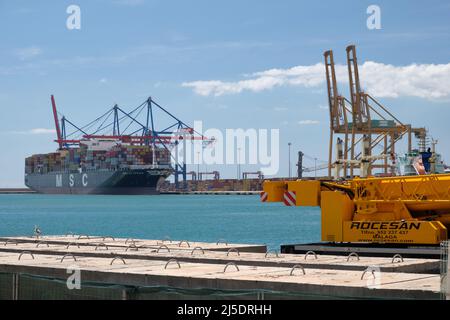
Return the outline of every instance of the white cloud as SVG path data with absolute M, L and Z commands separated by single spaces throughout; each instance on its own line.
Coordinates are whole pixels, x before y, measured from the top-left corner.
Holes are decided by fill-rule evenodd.
M 4 133 L 11 134 L 15 134 L 32 135 L 51 134 L 56 134 L 56 130 L 55 129 L 39 128 L 35 128 L 33 129 L 22 131 L 12 131 L 6 132 Z
M 36 129 L 32 129 L 28 132 L 31 134 L 52 134 L 56 133 L 56 131 L 55 129 L 39 128 L 34 128 Z
M 302 120 L 297 122 L 301 125 L 316 125 L 320 123 L 319 121 L 315 120 Z
M 25 48 L 17 49 L 15 53 L 19 58 L 21 60 L 28 60 L 32 58 L 41 54 L 42 53 L 42 49 L 36 46 L 32 46 Z
M 103 84 L 108 82 L 109 81 L 105 78 L 102 78 L 98 81 Z
M 365 91 L 376 97 L 387 97 L 396 98 L 404 96 L 418 97 L 428 99 L 442 99 L 450 97 L 450 64 L 413 64 L 406 66 L 397 66 L 369 61 L 359 66 L 362 85 Z M 311 66 L 298 66 L 287 69 L 274 69 L 253 73 L 249 79 L 232 82 L 226 82 L 217 80 L 185 82 L 181 86 L 192 88 L 196 94 L 204 96 L 219 96 L 227 94 L 236 94 L 245 91 L 258 92 L 282 86 L 295 86 L 307 88 L 316 88 L 325 85 L 325 69 L 323 64 L 319 63 Z M 338 83 L 348 85 L 347 65 L 336 65 L 336 71 Z M 347 95 L 348 88 L 342 86 L 341 93 Z
M 216 96 L 220 96 L 226 94 L 233 94 L 240 93 L 245 90 L 253 91 L 257 92 L 274 88 L 283 84 L 282 80 L 275 77 L 263 76 L 255 79 L 238 81 L 238 82 L 207 81 L 198 81 L 186 83 L 182 83 L 184 87 L 189 87 L 193 88 L 196 93 L 203 96 L 213 95 Z
M 322 110 L 327 110 L 330 108 L 328 106 L 324 105 L 319 105 L 318 108 Z

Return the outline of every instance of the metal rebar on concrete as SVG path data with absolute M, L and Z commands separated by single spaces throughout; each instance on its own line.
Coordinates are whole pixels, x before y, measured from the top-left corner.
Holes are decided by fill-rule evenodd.
M 104 242 L 110 250 L 94 250 L 100 241 L 98 237 L 78 240 L 80 247 L 73 245 L 68 248 L 67 244 L 74 241 L 74 237 L 65 237 L 59 236 L 40 239 L 49 243 L 49 247 L 43 246 L 36 247 L 36 239 L 21 237 L 7 239 L 18 241 L 17 245 L 0 246 L 0 273 L 21 274 L 62 279 L 68 279 L 67 268 L 77 266 L 81 271 L 83 281 L 116 285 L 144 287 L 151 286 L 166 286 L 182 289 L 239 290 L 269 290 L 288 295 L 299 293 L 315 296 L 365 298 L 412 299 L 440 299 L 440 274 L 429 273 L 439 265 L 439 260 L 427 259 L 405 259 L 392 262 L 392 258 L 372 257 L 360 257 L 360 259 L 348 259 L 344 256 L 317 255 L 317 259 L 305 259 L 305 255 L 283 254 L 267 258 L 265 246 L 251 246 L 232 244 L 223 247 L 224 251 L 217 251 L 219 244 L 190 242 L 191 247 L 178 246 L 179 242 L 165 243 L 171 251 L 162 250 L 157 254 L 157 240 L 136 240 L 136 245 L 144 247 L 138 251 L 127 250 L 128 246 L 123 238 Z M 32 253 L 35 257 L 18 260 L 18 254 L 25 251 Z M 192 255 L 192 249 L 200 246 L 205 253 Z M 229 248 L 239 248 L 240 254 L 227 255 Z M 304 272 L 291 272 L 300 265 Z M 229 268 L 224 272 L 224 267 L 231 264 L 239 268 Z M 376 286 L 372 289 L 368 284 L 374 282 Z M 120 259 L 115 263 L 111 263 L 113 258 Z M 252 248 L 260 252 L 247 252 Z M 77 259 L 62 259 L 66 256 Z

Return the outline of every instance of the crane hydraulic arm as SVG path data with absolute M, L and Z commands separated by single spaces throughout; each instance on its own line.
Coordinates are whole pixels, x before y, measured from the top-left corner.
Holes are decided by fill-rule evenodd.
M 450 226 L 450 174 L 445 174 L 437 175 L 377 178 L 358 178 L 343 182 L 311 180 L 283 181 L 264 181 L 262 198 L 266 202 L 283 202 L 287 205 L 296 206 L 321 206 L 321 215 L 322 241 L 335 242 L 348 242 L 355 243 L 359 242 L 380 243 L 415 244 L 438 244 L 442 241 L 447 240 L 447 231 Z

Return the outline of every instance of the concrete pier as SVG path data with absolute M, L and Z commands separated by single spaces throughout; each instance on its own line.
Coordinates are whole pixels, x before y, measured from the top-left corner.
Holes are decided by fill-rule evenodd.
M 26 188 L 0 188 L 0 194 L 31 194 L 36 193 L 36 192 L 30 189 Z
M 139 288 L 131 292 L 146 292 L 152 288 L 152 294 L 146 298 L 180 298 L 196 296 L 206 299 L 219 296 L 219 291 L 224 297 L 235 294 L 235 298 L 274 298 L 278 299 L 337 298 L 440 299 L 440 275 L 435 273 L 439 266 L 439 260 L 368 257 L 316 255 L 312 253 L 301 255 L 279 254 L 272 252 L 266 254 L 264 245 L 229 244 L 225 242 L 205 243 L 183 241 L 127 239 L 114 239 L 110 237 L 92 237 L 72 235 L 36 238 L 24 237 L 0 238 L 0 274 L 15 276 L 19 275 L 62 282 L 68 278 L 67 268 L 75 266 L 81 270 L 82 283 L 94 284 L 99 287 L 107 285 Z M 38 296 L 40 286 L 36 284 L 32 291 Z M 28 289 L 18 286 L 17 292 Z M 185 293 L 172 296 L 174 291 Z M 28 297 L 15 294 L 19 299 Z

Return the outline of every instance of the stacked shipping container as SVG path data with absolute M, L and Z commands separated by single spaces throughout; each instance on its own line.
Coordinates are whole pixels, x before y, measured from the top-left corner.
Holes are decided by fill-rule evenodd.
M 170 152 L 164 148 L 157 148 L 153 157 L 154 149 L 150 146 L 144 146 L 126 145 L 118 144 L 107 150 L 95 150 L 89 149 L 87 145 L 81 144 L 79 148 L 72 148 L 58 151 L 58 152 L 46 154 L 39 154 L 26 158 L 25 163 L 25 171 L 27 174 L 72 171 L 76 171 L 81 168 L 84 170 L 115 170 L 129 166 L 143 166 L 155 164 L 162 165 L 166 165 L 170 164 Z

